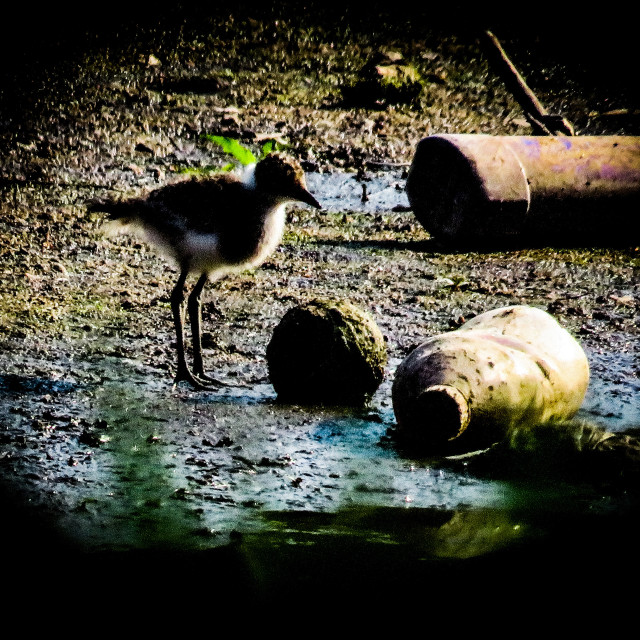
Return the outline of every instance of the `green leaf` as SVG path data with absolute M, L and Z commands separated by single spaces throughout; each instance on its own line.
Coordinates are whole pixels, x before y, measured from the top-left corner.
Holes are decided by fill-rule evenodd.
M 273 151 L 281 151 L 287 149 L 287 144 L 272 138 L 265 141 L 261 149 L 261 158 L 263 158 Z
M 221 146 L 224 152 L 228 153 L 238 160 L 243 165 L 248 165 L 256 162 L 256 158 L 252 152 L 237 141 L 237 140 L 223 136 L 206 135 L 205 138 Z

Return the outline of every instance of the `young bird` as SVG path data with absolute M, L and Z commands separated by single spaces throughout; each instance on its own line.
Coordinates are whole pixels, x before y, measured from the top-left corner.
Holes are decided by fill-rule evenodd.
M 279 153 L 273 153 L 246 169 L 242 179 L 230 173 L 220 173 L 162 187 L 142 197 L 116 202 L 93 203 L 90 209 L 110 213 L 112 230 L 125 231 L 130 228 L 141 230 L 145 238 L 175 260 L 181 272 L 170 297 L 177 342 L 177 371 L 175 382 L 186 381 L 197 389 L 209 388 L 208 383 L 218 383 L 204 372 L 201 339 L 201 295 L 207 280 L 217 280 L 226 274 L 260 266 L 280 243 L 285 225 L 285 204 L 296 200 L 317 208 L 322 207 L 307 189 L 303 170 L 297 161 Z M 193 345 L 193 368 L 188 366 L 185 354 L 184 324 L 185 320 L 185 302 L 191 326 Z M 187 278 L 192 273 L 199 277 L 187 299 L 184 291 Z

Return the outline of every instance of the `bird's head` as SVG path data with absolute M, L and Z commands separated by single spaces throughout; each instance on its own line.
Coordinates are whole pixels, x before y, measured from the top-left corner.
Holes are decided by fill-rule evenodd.
M 304 172 L 298 160 L 277 152 L 268 155 L 258 162 L 255 167 L 254 177 L 256 188 L 283 200 L 299 201 L 319 209 L 322 207 L 314 196 L 307 189 Z

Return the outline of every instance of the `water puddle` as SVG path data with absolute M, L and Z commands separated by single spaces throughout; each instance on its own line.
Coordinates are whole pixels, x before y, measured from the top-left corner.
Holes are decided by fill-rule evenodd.
M 321 201 L 324 209 L 330 212 L 342 212 L 355 211 L 367 213 L 376 213 L 393 211 L 396 207 L 407 208 L 409 204 L 404 188 L 406 180 L 405 170 L 399 169 L 367 172 L 363 179 L 356 173 L 343 172 L 319 173 L 307 173 L 307 184 L 312 193 L 321 194 Z
M 102 384 L 62 388 L 27 379 L 3 378 L 2 392 L 8 405 L 13 403 L 13 421 L 5 431 L 5 439 L 21 437 L 25 444 L 21 455 L 2 462 L 3 479 L 48 496 L 57 506 L 56 527 L 75 547 L 88 551 L 162 549 L 204 550 L 230 545 L 238 534 L 261 540 L 287 531 L 292 541 L 304 539 L 306 544 L 346 534 L 384 545 L 412 540 L 431 555 L 463 557 L 487 553 L 521 539 L 533 526 L 519 514 L 534 506 L 537 513 L 567 505 L 591 512 L 612 503 L 591 488 L 556 485 L 530 488 L 503 481 L 492 481 L 425 459 L 409 459 L 399 454 L 386 435 L 394 423 L 388 379 L 368 407 L 356 409 L 294 406 L 278 403 L 269 384 L 227 387 L 212 393 L 194 393 L 163 381 L 149 386 L 149 376 L 131 361 L 116 358 Z M 638 389 L 598 375 L 597 365 L 591 394 L 581 412 L 613 430 L 628 427 L 638 416 Z M 19 406 L 26 392 L 47 405 L 45 415 L 68 417 L 49 428 L 39 426 Z M 293 533 L 299 516 L 311 528 Z M 417 535 L 425 517 L 438 520 Z M 607 358 L 603 355 L 596 362 L 606 366 Z M 82 428 L 74 418 L 83 415 Z
M 171 554 L 189 553 L 192 565 L 218 571 L 222 557 L 227 559 L 230 580 L 239 575 L 264 595 L 285 584 L 296 585 L 294 567 L 304 565 L 308 580 L 320 576 L 330 586 L 351 574 L 384 581 L 400 575 L 442 579 L 461 568 L 453 563 L 490 562 L 494 572 L 496 555 L 528 565 L 531 571 L 570 552 L 578 565 L 590 546 L 615 546 L 636 532 L 637 490 L 548 479 L 535 482 L 476 475 L 464 465 L 407 456 L 398 450 L 389 436 L 395 422 L 390 400 L 396 360 L 390 362 L 385 380 L 368 406 L 359 408 L 297 406 L 279 403 L 266 379 L 244 381 L 229 375 L 230 385 L 214 392 L 196 393 L 182 387 L 174 388 L 168 376 L 131 358 L 99 356 L 75 364 L 75 378 L 7 374 L 0 377 L 0 481 L 7 520 L 8 547 L 17 550 L 15 558 L 38 558 L 41 563 L 57 556 L 59 545 L 102 559 L 105 568 L 130 566 L 133 554 L 144 570 L 161 555 L 161 567 L 174 558 L 178 569 L 184 559 Z M 592 370 L 591 385 L 580 416 L 618 433 L 640 425 L 640 397 L 634 353 L 588 352 Z
M 383 440 L 392 417 L 387 409 L 348 410 L 312 409 L 278 404 L 272 394 L 243 393 L 241 389 L 227 389 L 222 393 L 197 395 L 187 392 L 146 393 L 132 386 L 110 383 L 97 389 L 90 403 L 93 435 L 100 444 L 92 450 L 91 460 L 78 469 L 79 485 L 69 484 L 71 514 L 62 518 L 70 536 L 87 549 L 100 549 L 184 547 L 201 548 L 227 544 L 232 534 L 261 531 L 271 527 L 263 512 L 325 512 L 376 507 L 457 509 L 460 505 L 487 506 L 499 504 L 503 498 L 503 485 L 483 482 L 458 473 L 402 459 Z M 82 444 L 69 442 L 69 456 L 83 459 Z

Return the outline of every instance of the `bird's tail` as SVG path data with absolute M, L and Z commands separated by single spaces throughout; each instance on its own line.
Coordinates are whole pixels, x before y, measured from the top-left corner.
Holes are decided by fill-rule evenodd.
M 87 212 L 96 212 L 109 214 L 101 228 L 102 233 L 109 236 L 127 233 L 141 228 L 141 222 L 138 211 L 131 201 L 120 201 L 102 200 L 96 199 L 88 203 L 87 208 Z

